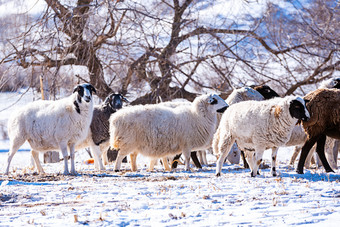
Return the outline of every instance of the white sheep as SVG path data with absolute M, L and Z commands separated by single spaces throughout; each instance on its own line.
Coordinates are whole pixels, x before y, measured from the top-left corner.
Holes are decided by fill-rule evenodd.
M 44 152 L 52 150 L 61 150 L 64 160 L 64 174 L 69 174 L 68 165 L 68 152 L 67 148 L 69 148 L 71 161 L 71 174 L 75 174 L 74 153 L 76 144 L 80 142 L 86 138 L 92 118 L 93 112 L 92 92 L 96 92 L 94 87 L 89 84 L 82 84 L 75 87 L 71 96 L 55 101 L 40 100 L 33 102 L 21 108 L 10 117 L 8 121 L 8 133 L 10 141 L 10 149 L 5 174 L 9 173 L 10 162 L 17 151 L 27 140 L 32 148 L 31 152 L 39 171 L 43 172 L 38 156 L 40 152 Z
M 251 176 L 255 177 L 257 173 L 258 167 L 262 160 L 263 151 L 269 148 L 282 146 L 287 143 L 296 124 L 298 119 L 302 120 L 306 120 L 310 118 L 303 99 L 299 97 L 288 96 L 284 98 L 277 98 L 261 101 L 244 101 L 230 106 L 223 115 L 219 126 L 213 140 L 213 150 L 215 155 L 219 155 L 216 167 L 216 175 L 219 176 L 221 172 L 223 161 L 228 154 L 235 140 L 238 146 L 246 152 L 251 170 Z
M 226 100 L 225 100 L 229 106 L 233 104 L 241 102 L 250 100 L 261 101 L 265 99 L 259 92 L 249 87 L 241 87 L 243 88 L 234 89 L 232 93 L 228 96 Z M 241 152 L 237 146 L 236 142 L 232 148 L 232 152 L 229 153 L 227 157 L 228 161 L 232 164 L 238 164 L 240 159 L 240 156 Z M 247 161 L 243 160 L 244 164 L 244 166 L 246 166 L 246 162 Z M 222 116 L 219 116 L 219 121 L 221 117 Z
M 228 106 L 224 100 L 214 93 L 197 97 L 190 105 L 182 105 L 175 108 L 167 107 L 163 105 L 142 105 L 127 107 L 116 112 L 110 119 L 110 146 L 119 150 L 114 170 L 119 171 L 121 162 L 124 157 L 131 153 L 139 153 L 154 158 L 161 158 L 180 153 L 182 152 L 185 158 L 185 169 L 189 171 L 190 153 L 193 150 L 205 149 L 210 146 L 217 123 L 217 111 L 224 111 Z
M 232 93 L 230 94 L 226 100 L 225 100 L 228 105 L 231 105 L 242 101 L 251 100 L 255 100 L 259 101 L 264 100 L 264 97 L 257 91 L 249 87 L 241 87 L 243 88 L 234 89 Z M 228 161 L 232 164 L 238 164 L 240 159 L 240 152 L 241 152 L 238 148 L 236 144 L 232 147 L 232 150 L 227 157 Z M 206 157 L 206 152 L 205 150 L 196 151 L 201 163 L 207 165 L 208 163 Z M 164 105 L 175 107 L 179 104 L 171 102 L 170 102 L 161 103 Z M 222 115 L 218 113 L 218 121 L 220 121 Z

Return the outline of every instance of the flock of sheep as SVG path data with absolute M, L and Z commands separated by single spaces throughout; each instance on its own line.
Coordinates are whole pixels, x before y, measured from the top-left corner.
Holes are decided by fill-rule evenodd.
M 52 150 L 60 150 L 63 156 L 64 164 L 64 174 L 76 174 L 74 161 L 75 150 L 90 147 L 96 169 L 104 170 L 107 163 L 107 150 L 111 147 L 118 151 L 114 170 L 119 171 L 123 158 L 129 154 L 130 158 L 131 171 L 137 171 L 136 156 L 140 154 L 150 157 L 150 162 L 148 170 L 152 171 L 157 160 L 161 159 L 165 170 L 172 170 L 168 162 L 173 160 L 175 155 L 182 154 L 185 160 L 185 170 L 190 170 L 190 157 L 196 157 L 198 153 L 203 159 L 206 150 L 212 147 L 214 153 L 218 159 L 216 163 L 216 175 L 220 177 L 222 166 L 226 159 L 233 163 L 238 163 L 241 154 L 245 168 L 249 165 L 252 177 L 256 176 L 261 163 L 264 150 L 272 148 L 272 175 L 276 177 L 276 157 L 279 146 L 296 146 L 296 153 L 292 159 L 294 161 L 299 151 L 302 150 L 296 172 L 303 173 L 304 164 L 310 162 L 310 150 L 315 149 L 322 164 L 328 173 L 337 168 L 338 142 L 340 134 L 340 78 L 336 78 L 325 81 L 320 88 L 302 97 L 296 96 L 278 97 L 277 93 L 267 86 L 236 88 L 225 101 L 216 94 L 207 94 L 199 96 L 192 102 L 170 102 L 122 107 L 122 102 L 127 101 L 121 94 L 110 94 L 102 104 L 94 106 L 92 94 L 97 92 L 91 84 L 80 84 L 74 88 L 72 95 L 56 101 L 35 101 L 19 109 L 8 121 L 8 133 L 10 140 L 10 148 L 5 174 L 9 174 L 11 159 L 26 140 L 30 144 L 32 157 L 39 173 L 44 173 L 38 157 L 39 152 L 44 152 Z M 68 168 L 68 154 L 71 161 L 71 169 Z M 201 166 L 197 160 L 196 166 Z M 316 142 L 316 148 L 312 148 Z

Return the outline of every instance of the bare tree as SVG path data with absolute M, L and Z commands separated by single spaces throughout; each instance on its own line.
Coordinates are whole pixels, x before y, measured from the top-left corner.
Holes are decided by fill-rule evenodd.
M 228 94 L 232 88 L 246 85 L 268 83 L 283 94 L 305 93 L 304 86 L 314 84 L 332 75 L 339 70 L 339 33 L 336 28 L 339 17 L 338 5 L 332 1 L 312 1 L 305 6 L 296 1 L 284 3 L 289 6 L 289 11 L 278 4 L 268 3 L 262 14 L 253 17 L 248 13 L 236 19 L 228 14 L 219 15 L 212 11 L 217 1 L 169 0 L 142 2 L 144 1 L 101 1 L 85 0 L 71 1 L 45 0 L 47 6 L 43 14 L 28 23 L 23 31 L 9 40 L 9 47 L 0 63 L 7 64 L 14 63 L 22 68 L 41 67 L 51 70 L 52 77 L 60 76 L 62 67 L 70 65 L 86 66 L 89 76 L 75 75 L 78 80 L 91 82 L 97 89 L 99 97 L 104 98 L 111 90 L 119 91 L 126 95 L 133 95 L 134 103 L 151 103 L 177 98 L 193 100 L 197 93 L 214 90 L 222 91 L 222 96 Z M 260 5 L 256 2 L 242 1 L 243 7 L 248 8 Z M 209 20 L 202 20 L 211 8 Z

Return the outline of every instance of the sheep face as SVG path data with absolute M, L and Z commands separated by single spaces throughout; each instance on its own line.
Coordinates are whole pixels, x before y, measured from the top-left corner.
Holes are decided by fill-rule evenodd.
M 276 97 L 280 97 L 277 93 L 268 86 L 267 85 L 264 85 L 260 86 L 250 86 L 257 91 L 266 99 L 270 99 Z
M 298 97 L 299 98 L 293 99 L 290 103 L 289 109 L 290 113 L 290 114 L 293 118 L 297 118 L 298 120 L 307 121 L 310 119 L 310 115 L 306 107 L 306 103 L 305 102 L 302 98 Z
M 332 87 L 335 88 L 340 89 L 340 78 L 334 78 L 332 83 Z
M 73 93 L 78 92 L 78 102 L 81 103 L 81 100 L 84 99 L 86 103 L 87 102 L 90 102 L 92 98 L 92 92 L 96 93 L 96 91 L 94 87 L 90 84 L 82 84 L 78 85 L 74 88 Z
M 229 107 L 227 103 L 219 96 L 216 94 L 210 94 L 207 101 L 210 105 L 215 105 L 215 108 L 217 112 L 222 113 Z
M 119 94 L 112 94 L 114 93 L 110 94 L 105 100 L 104 103 L 109 105 L 112 109 L 117 110 L 117 109 L 121 109 L 123 105 L 123 101 L 128 102 L 128 101 L 123 95 Z

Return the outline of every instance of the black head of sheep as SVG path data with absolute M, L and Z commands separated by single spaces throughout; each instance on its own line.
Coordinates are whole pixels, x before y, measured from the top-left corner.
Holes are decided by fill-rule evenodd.
M 81 102 L 82 97 L 86 102 L 90 102 L 92 98 L 92 92 L 96 93 L 96 89 L 90 84 L 86 84 L 80 84 L 75 87 L 74 86 L 73 93 L 78 92 L 78 98 L 77 100 L 80 104 Z
M 306 121 L 307 121 L 310 119 L 310 115 L 306 107 L 306 105 L 305 101 L 301 98 L 297 97 L 299 98 L 293 100 L 290 102 L 289 111 L 291 116 L 299 120 Z
M 266 99 L 270 99 L 276 97 L 281 97 L 276 93 L 278 92 L 276 92 L 267 85 L 261 85 L 257 86 L 255 85 L 251 85 L 250 87 L 257 91 Z
M 107 105 L 109 105 L 112 110 L 114 110 L 121 109 L 123 105 L 123 100 L 124 102 L 128 102 L 128 101 L 124 96 L 120 94 L 116 94 L 112 93 L 105 99 L 104 103 Z
M 338 78 L 334 78 L 333 81 L 333 88 L 335 88 L 340 89 L 340 77 L 336 77 Z

